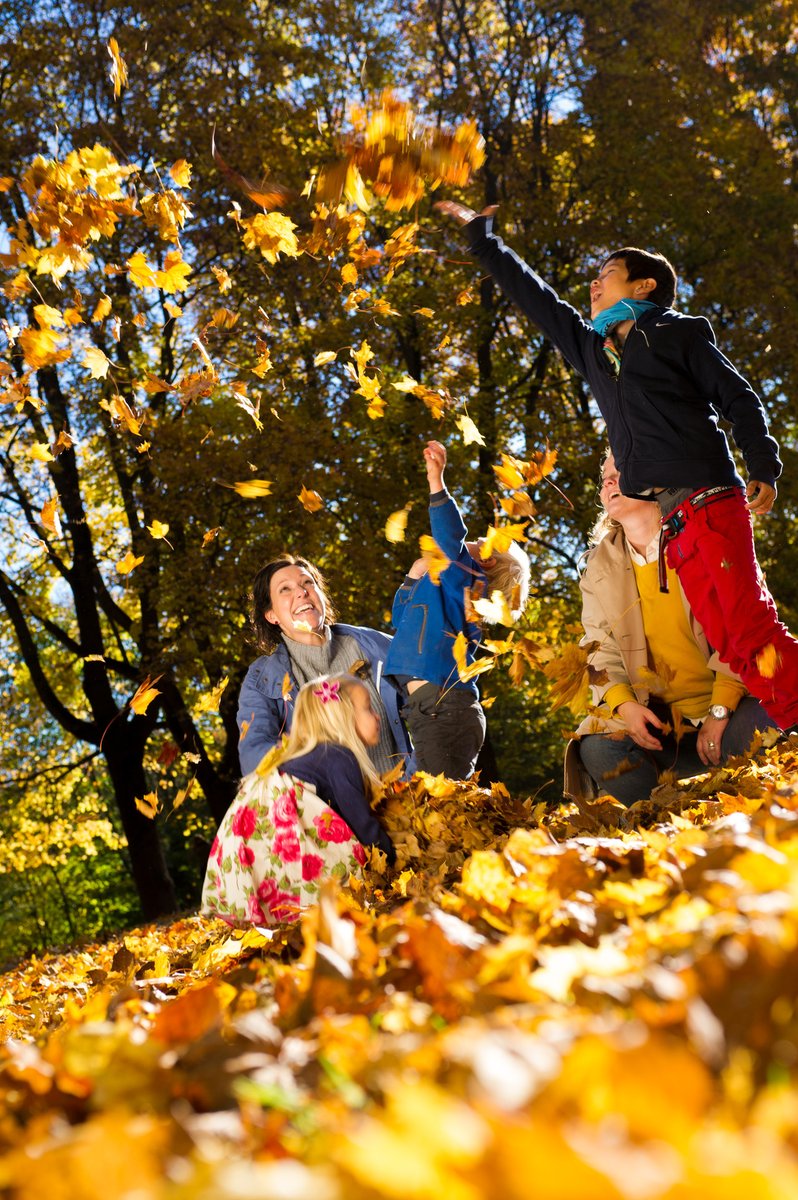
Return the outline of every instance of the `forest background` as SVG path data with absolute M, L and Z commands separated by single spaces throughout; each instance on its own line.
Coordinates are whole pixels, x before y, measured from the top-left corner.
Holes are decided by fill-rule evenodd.
M 197 903 L 203 843 L 236 789 L 238 686 L 255 651 L 246 639 L 247 584 L 260 563 L 283 549 L 306 554 L 324 569 L 343 619 L 387 628 L 390 599 L 426 525 L 421 445 L 434 436 L 450 447 L 449 481 L 476 532 L 492 522 L 501 454 L 530 462 L 555 449 L 556 469 L 527 490 L 536 510 L 527 545 L 533 560 L 533 599 L 522 629 L 555 646 L 578 637 L 577 563 L 594 516 L 603 427 L 582 383 L 476 270 L 431 206 L 437 196 L 500 206 L 499 231 L 576 308 L 587 309 L 587 283 L 604 251 L 631 243 L 662 250 L 678 267 L 681 308 L 710 317 L 724 349 L 762 395 L 786 465 L 776 513 L 757 527 L 759 556 L 786 621 L 796 625 L 796 542 L 795 271 L 798 5 L 791 2 L 552 4 L 456 2 L 133 4 L 7 2 L 2 45 L 0 153 L 3 271 L 0 318 L 5 336 L 0 463 L 4 537 L 0 569 L 3 753 L 0 823 L 0 959 Z M 465 189 L 426 190 L 401 211 L 353 192 L 322 220 L 302 188 L 337 161 L 352 130 L 352 104 L 367 107 L 388 88 L 433 129 L 474 123 L 485 142 L 485 162 Z M 562 737 L 574 714 L 554 715 L 546 679 L 501 665 L 484 677 L 497 774 L 514 794 L 558 797 Z M 280 200 L 308 251 L 294 258 L 291 230 L 261 236 L 254 204 L 211 157 L 211 131 L 234 169 Z M 85 200 L 85 241 L 75 223 L 65 258 L 47 257 L 64 233 L 41 199 L 52 182 Z M 388 517 L 407 510 L 406 541 L 385 538 Z M 107 225 L 94 237 L 88 196 L 99 197 Z M 471 442 L 468 416 L 485 444 Z

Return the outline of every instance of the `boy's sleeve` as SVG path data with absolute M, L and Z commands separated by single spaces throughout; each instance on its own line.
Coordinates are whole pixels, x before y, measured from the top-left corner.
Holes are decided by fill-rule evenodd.
M 431 533 L 437 545 L 449 559 L 457 560 L 463 551 L 467 530 L 456 503 L 447 490 L 430 495 L 430 505 L 429 509 Z
M 715 344 L 714 334 L 709 323 L 701 319 L 696 319 L 696 330 L 691 343 L 690 364 L 697 383 L 731 425 L 734 439 L 745 460 L 748 477 L 773 486 L 781 473 L 782 469 L 776 440 L 769 434 L 766 413 L 758 395 L 747 381 Z
M 595 352 L 595 345 L 602 346 L 602 340 L 596 332 L 569 303 L 560 299 L 556 292 L 492 231 L 492 217 L 478 217 L 463 227 L 472 253 L 497 282 L 501 289 L 554 344 L 579 374 L 586 376 L 586 356 Z

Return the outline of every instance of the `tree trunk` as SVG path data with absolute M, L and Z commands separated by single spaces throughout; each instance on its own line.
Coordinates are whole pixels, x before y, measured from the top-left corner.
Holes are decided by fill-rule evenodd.
M 103 740 L 102 750 L 106 761 L 128 846 L 133 878 L 139 897 L 144 918 L 148 920 L 175 912 L 178 906 L 174 884 L 169 873 L 155 820 L 147 817 L 136 808 L 135 797 L 143 798 L 148 787 L 143 767 L 143 747 L 127 725 L 118 720 L 107 732 Z

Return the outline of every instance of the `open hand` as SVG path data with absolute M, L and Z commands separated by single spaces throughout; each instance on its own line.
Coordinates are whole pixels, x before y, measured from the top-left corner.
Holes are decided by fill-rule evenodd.
M 439 201 L 434 204 L 435 209 L 452 218 L 460 225 L 468 224 L 479 216 L 492 217 L 496 213 L 498 205 L 488 206 L 479 213 L 469 207 L 453 201 Z

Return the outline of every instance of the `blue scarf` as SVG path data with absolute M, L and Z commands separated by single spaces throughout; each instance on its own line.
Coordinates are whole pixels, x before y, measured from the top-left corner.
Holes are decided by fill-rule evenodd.
M 653 301 L 625 299 L 616 303 L 610 307 L 600 312 L 591 323 L 600 335 L 604 336 L 620 323 L 627 320 L 636 320 L 648 310 L 658 307 Z

